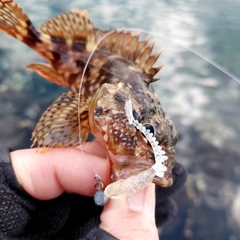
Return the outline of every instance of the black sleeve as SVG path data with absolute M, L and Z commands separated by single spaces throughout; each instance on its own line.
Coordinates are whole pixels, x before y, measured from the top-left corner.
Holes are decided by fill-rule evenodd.
M 13 170 L 9 153 L 9 149 L 5 148 L 0 148 L 0 239 L 3 240 L 23 239 L 40 240 L 71 240 L 69 239 L 78 240 L 92 240 L 96 239 L 115 240 L 117 239 L 102 229 L 99 228 L 100 218 L 99 218 L 102 208 L 95 206 L 93 200 L 89 198 L 73 194 L 63 194 L 58 198 L 47 201 L 41 201 L 33 198 L 24 191 L 18 183 Z
M 0 148 L 0 239 L 9 240 L 65 240 L 99 240 L 103 239 L 108 240 L 115 240 L 118 239 L 98 227 L 100 223 L 100 215 L 102 211 L 102 207 L 96 206 L 92 198 L 73 194 L 63 194 L 57 198 L 46 201 L 42 201 L 35 199 L 26 193 L 17 182 L 11 163 L 8 148 Z M 156 187 L 156 223 L 158 227 L 170 218 L 176 214 L 176 203 L 169 197 L 182 186 L 186 179 L 186 173 L 183 167 L 176 163 L 173 169 L 173 176 L 174 182 L 172 187 L 168 188 Z
M 91 230 L 89 234 L 86 234 L 88 235 L 84 238 L 79 240 L 119 240 L 107 232 L 100 228 L 95 228 Z
M 0 148 L 0 233 L 5 236 L 13 237 L 17 236 L 23 232 L 30 219 L 30 214 L 35 210 L 35 206 L 31 200 L 27 195 L 21 188 L 18 183 L 13 172 L 10 159 L 9 152 L 7 148 Z
M 167 221 L 171 218 L 177 215 L 177 205 L 173 199 L 171 197 L 174 193 L 178 191 L 183 185 L 186 182 L 187 174 L 185 170 L 180 164 L 176 163 L 172 170 L 173 180 L 173 184 L 172 186 L 168 188 L 164 188 L 157 186 L 156 189 L 156 205 L 155 216 L 157 228 L 161 226 Z

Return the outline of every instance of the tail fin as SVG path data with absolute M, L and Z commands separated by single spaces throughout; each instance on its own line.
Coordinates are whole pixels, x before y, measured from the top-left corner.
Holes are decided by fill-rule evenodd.
M 20 7 L 13 1 L 11 0 L 5 1 L 7 0 L 0 0 L 0 30 L 13 37 L 23 42 L 29 46 L 33 48 L 36 43 L 41 41 L 38 36 L 39 35 L 37 31 L 34 27 L 30 20 Z

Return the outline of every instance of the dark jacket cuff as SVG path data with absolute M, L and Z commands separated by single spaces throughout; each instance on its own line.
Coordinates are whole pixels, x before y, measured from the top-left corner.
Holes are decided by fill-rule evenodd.
M 104 230 L 100 228 L 95 228 L 91 230 L 87 236 L 83 239 L 81 240 L 120 240 L 109 233 Z

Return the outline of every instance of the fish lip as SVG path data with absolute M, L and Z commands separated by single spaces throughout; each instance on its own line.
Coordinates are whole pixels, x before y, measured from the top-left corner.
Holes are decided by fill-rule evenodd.
M 134 156 L 123 156 L 119 155 L 117 156 L 112 154 L 111 153 L 109 157 L 112 164 L 112 175 L 111 177 L 113 181 L 116 181 L 120 179 L 125 179 L 142 171 L 149 169 L 155 163 L 146 160 L 146 159 L 141 158 Z
M 162 177 L 155 176 L 152 182 L 159 186 L 166 188 L 167 187 L 171 187 L 173 183 L 172 172 L 172 170 L 168 170 L 164 172 L 164 176 Z

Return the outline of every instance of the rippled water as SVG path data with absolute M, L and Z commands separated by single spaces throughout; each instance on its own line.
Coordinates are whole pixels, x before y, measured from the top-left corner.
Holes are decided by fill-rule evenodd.
M 176 160 L 184 165 L 188 171 L 188 180 L 184 189 L 174 196 L 180 210 L 178 215 L 164 226 L 161 231 L 161 239 L 228 240 L 235 240 L 240 239 L 240 143 L 240 84 L 189 50 L 196 52 L 207 59 L 221 65 L 240 80 L 240 0 L 207 0 L 137 1 L 101 1 L 86 0 L 69 2 L 56 0 L 50 1 L 18 0 L 19 5 L 23 7 L 36 26 L 58 13 L 77 8 L 84 8 L 89 11 L 92 21 L 97 27 L 114 29 L 123 27 L 137 29 L 150 33 L 157 40 L 156 50 L 164 47 L 164 51 L 158 62 L 165 65 L 158 75 L 162 78 L 155 86 L 164 109 L 176 123 L 179 131 L 179 141 L 177 148 Z M 32 50 L 13 39 L 0 34 L 0 143 L 15 148 L 29 147 L 31 132 L 35 123 L 41 114 L 51 102 L 65 90 L 42 79 L 36 75 L 24 70 L 23 66 L 40 59 Z

